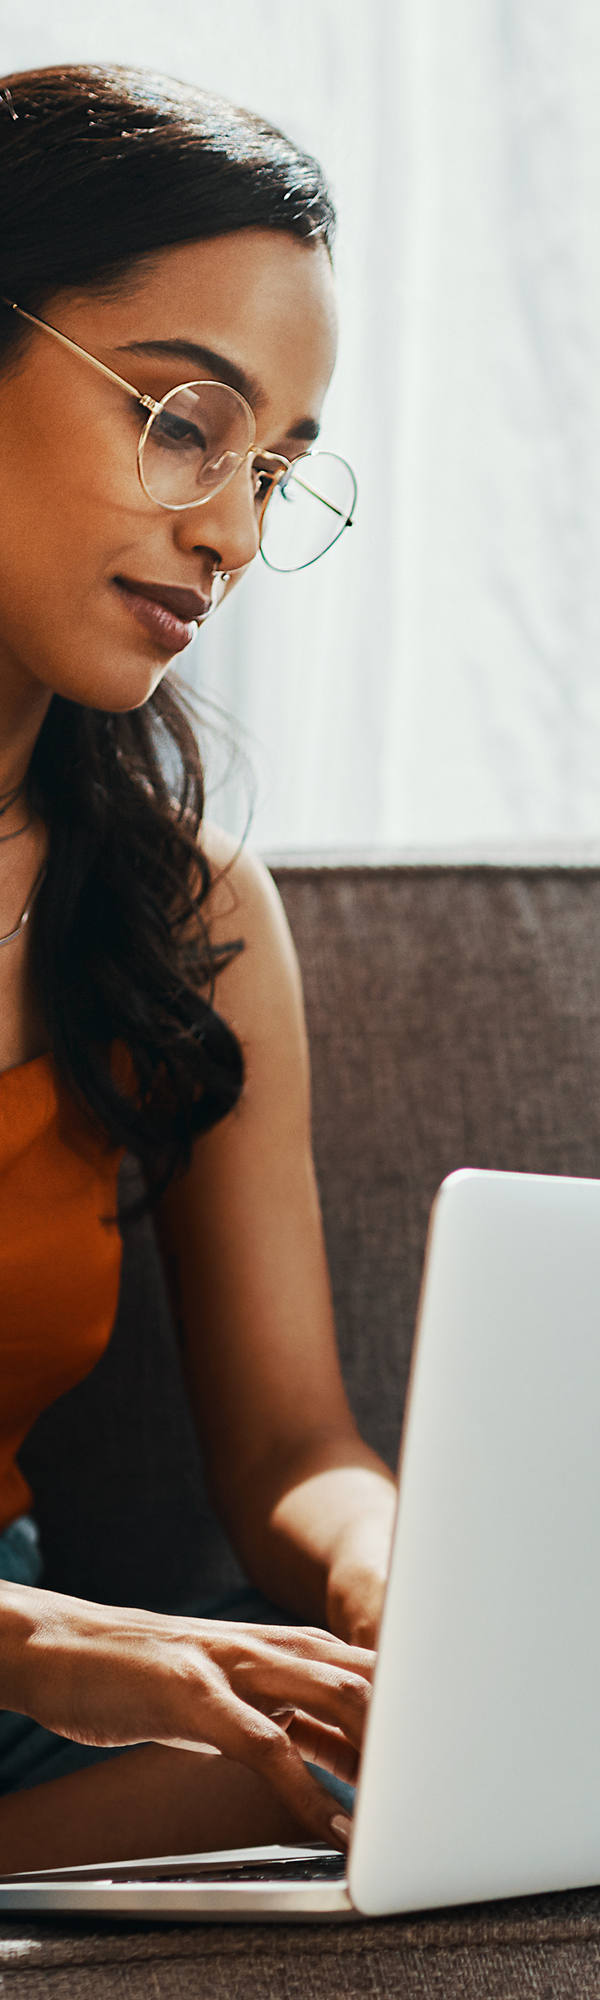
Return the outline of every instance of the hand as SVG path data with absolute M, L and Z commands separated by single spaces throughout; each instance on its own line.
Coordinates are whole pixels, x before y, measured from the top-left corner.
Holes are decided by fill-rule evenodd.
M 314 1628 L 281 1627 L 178 1617 L 99 1605 L 40 1591 L 40 1616 L 20 1656 L 19 1708 L 46 1727 L 77 1742 L 116 1746 L 154 1742 L 192 1752 L 207 1744 L 265 1776 L 309 1835 L 331 1844 L 331 1823 L 337 1804 L 306 1768 L 303 1755 L 351 1782 L 355 1782 L 374 1665 L 371 1653 Z

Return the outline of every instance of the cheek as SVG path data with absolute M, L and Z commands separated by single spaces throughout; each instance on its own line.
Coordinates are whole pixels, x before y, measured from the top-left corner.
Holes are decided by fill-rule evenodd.
M 102 416 L 94 410 L 84 419 L 76 412 L 60 425 L 60 430 L 46 455 L 46 474 L 50 468 L 61 495 L 57 528 L 68 526 L 70 536 L 74 521 L 85 527 L 85 534 L 78 532 L 76 547 L 80 560 L 85 560 L 94 548 L 110 547 L 124 520 L 143 516 L 152 510 L 141 486 L 137 469 L 137 445 L 140 432 L 136 425 Z
M 3 469 L 0 484 L 0 618 L 3 644 L 31 673 L 70 696 L 77 692 L 83 643 L 91 657 L 97 640 L 104 647 L 104 584 L 114 566 L 114 550 L 137 537 L 150 509 L 137 475 L 137 430 L 75 408 L 66 410 L 58 398 L 23 406 L 4 426 L 0 409 Z M 132 699 L 139 698 L 136 682 Z
M 137 426 L 99 414 L 95 407 L 69 406 L 59 396 L 29 410 L 3 434 L 3 475 L 0 509 L 5 553 L 10 547 L 22 567 L 38 570 L 60 558 L 68 570 L 89 571 L 111 545 L 125 517 L 138 517 L 150 508 L 137 475 Z

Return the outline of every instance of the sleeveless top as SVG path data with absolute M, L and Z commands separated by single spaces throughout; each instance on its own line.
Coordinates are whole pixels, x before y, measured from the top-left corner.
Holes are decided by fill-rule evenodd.
M 108 1344 L 116 1312 L 122 1257 L 122 1240 L 117 1223 L 105 1226 L 101 1218 L 117 1213 L 117 1175 L 126 1147 L 115 1147 L 94 1134 L 56 1073 L 51 1052 L 0 1073 L 0 1531 L 32 1506 L 33 1496 L 16 1463 L 16 1453 L 39 1414 L 92 1369 Z

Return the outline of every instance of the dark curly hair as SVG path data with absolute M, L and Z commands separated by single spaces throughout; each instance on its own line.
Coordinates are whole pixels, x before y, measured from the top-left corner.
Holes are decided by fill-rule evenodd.
M 216 977 L 244 940 L 215 948 L 201 910 L 214 878 L 199 840 L 205 793 L 203 768 L 186 698 L 173 680 L 162 681 L 144 706 L 128 713 L 105 713 L 53 696 L 35 746 L 27 778 L 29 805 L 44 818 L 49 834 L 48 866 L 34 912 L 34 971 L 57 1072 L 97 1133 L 138 1158 L 147 1193 L 121 1211 L 121 1220 L 132 1220 L 153 1206 L 173 1176 L 187 1168 L 194 1137 L 225 1117 L 240 1096 L 245 1068 L 239 1041 L 213 1005 Z M 102 300 L 113 297 L 134 267 L 166 247 L 255 226 L 278 229 L 332 249 L 336 214 L 319 165 L 263 119 L 211 94 L 153 71 L 116 65 L 57 66 L 0 79 L 0 292 L 40 316 L 47 299 L 62 287 L 87 288 Z M 26 322 L 0 304 L 0 371 L 32 338 Z M 135 1088 L 118 1085 L 111 1053 L 115 1044 L 125 1045 L 133 1065 Z

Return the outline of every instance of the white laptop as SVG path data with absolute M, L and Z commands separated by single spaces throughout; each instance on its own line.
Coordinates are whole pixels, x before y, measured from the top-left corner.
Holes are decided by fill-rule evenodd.
M 432 1211 L 400 1455 L 398 1504 L 391 1563 L 349 1855 L 307 1844 L 155 1858 L 0 1878 L 0 1913 L 34 1911 L 193 1920 L 331 1918 L 383 1915 L 595 1884 L 600 1877 L 600 1181 L 463 1170 L 443 1181 Z

